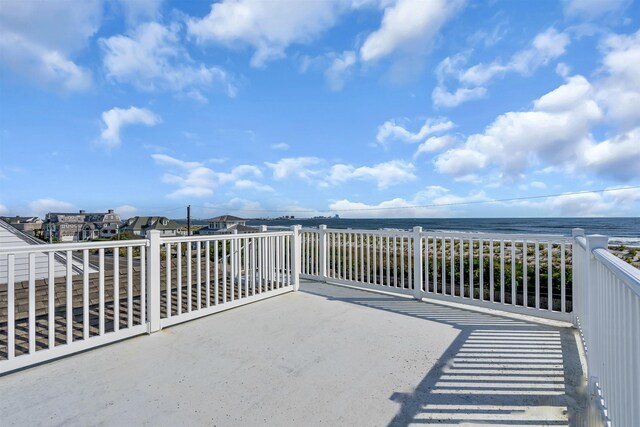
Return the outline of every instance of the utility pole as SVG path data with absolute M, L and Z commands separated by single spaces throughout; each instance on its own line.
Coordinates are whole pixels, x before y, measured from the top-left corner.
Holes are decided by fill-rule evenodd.
M 191 236 L 191 214 L 190 210 L 191 206 L 189 204 L 187 207 L 187 236 Z

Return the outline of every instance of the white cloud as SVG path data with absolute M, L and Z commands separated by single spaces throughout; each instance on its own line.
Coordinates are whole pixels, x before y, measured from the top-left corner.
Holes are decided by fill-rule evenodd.
M 141 24 L 129 35 L 119 35 L 100 39 L 100 44 L 104 54 L 103 62 L 109 78 L 120 83 L 130 83 L 139 89 L 148 91 L 163 90 L 182 92 L 187 96 L 201 102 L 207 102 L 200 90 L 217 85 L 223 88 L 229 97 L 235 97 L 237 89 L 227 72 L 218 67 L 209 67 L 195 62 L 181 45 L 178 25 L 163 26 L 155 22 Z
M 255 180 L 263 178 L 263 174 L 259 167 L 252 165 L 240 165 L 233 168 L 228 172 L 217 172 L 199 162 L 185 161 L 162 154 L 153 154 L 152 157 L 157 164 L 168 167 L 170 171 L 163 174 L 162 182 L 178 187 L 178 189 L 168 194 L 168 198 L 203 197 L 213 196 L 215 190 L 221 187 L 234 188 L 240 190 L 246 190 L 268 192 L 274 192 L 273 188 Z
M 120 135 L 121 129 L 125 126 L 136 124 L 143 124 L 147 126 L 154 126 L 161 122 L 160 117 L 156 115 L 148 109 L 133 107 L 127 109 L 115 108 L 102 113 L 102 119 L 104 124 L 100 142 L 110 148 L 114 147 L 120 144 L 121 140 Z
M 612 178 L 619 181 L 629 181 L 640 178 L 640 127 L 639 127 L 628 132 L 619 134 L 602 142 L 595 144 L 590 144 L 584 151 L 581 162 L 589 171 L 608 178 Z
M 265 162 L 265 163 L 273 172 L 273 178 L 277 180 L 282 180 L 288 178 L 299 178 L 306 181 L 310 181 L 318 176 L 322 171 L 322 169 L 318 167 L 325 162 L 321 159 L 316 157 L 299 157 L 295 158 L 284 158 L 275 163 Z
M 245 179 L 241 179 L 236 181 L 234 185 L 236 189 L 248 190 L 252 190 L 264 192 L 273 192 L 275 191 L 271 186 L 254 181 Z
M 163 0 L 117 0 L 124 13 L 127 24 L 131 26 L 143 21 L 155 21 L 159 16 Z
M 28 214 L 33 216 L 37 216 L 43 219 L 47 213 L 52 212 L 68 212 L 75 211 L 74 205 L 68 202 L 58 200 L 50 198 L 43 198 L 30 202 L 28 208 Z
M 486 95 L 487 89 L 483 87 L 467 88 L 457 88 L 454 92 L 450 92 L 442 86 L 437 86 L 432 93 L 432 99 L 435 106 L 441 106 L 451 108 L 459 105 L 465 102 L 482 98 Z
M 445 119 L 427 119 L 418 132 L 413 133 L 393 120 L 383 123 L 378 129 L 376 139 L 380 145 L 387 146 L 394 141 L 399 141 L 407 143 L 415 143 L 423 141 L 428 136 L 432 134 L 449 130 L 455 126 L 453 122 Z
M 598 101 L 604 105 L 608 116 L 612 120 L 623 129 L 629 129 L 640 126 L 640 71 L 640 31 L 627 35 L 613 35 L 606 37 L 602 44 L 602 48 L 604 55 L 602 62 L 606 77 L 596 83 Z
M 201 197 L 212 196 L 217 184 L 215 172 L 211 169 L 198 162 L 189 162 L 180 160 L 164 154 L 153 154 L 152 157 L 157 164 L 170 167 L 170 171 L 164 174 L 162 178 L 162 182 L 179 187 L 177 189 L 166 196 L 170 198 Z
M 622 10 L 632 2 L 628 0 L 564 0 L 564 10 L 566 15 L 585 17 L 591 19 L 610 13 Z
M 119 214 L 120 215 L 122 219 L 126 219 L 136 215 L 135 214 L 139 211 L 136 207 L 129 205 L 123 205 L 115 208 L 115 212 Z
M 356 62 L 356 54 L 352 51 L 346 51 L 341 55 L 335 57 L 330 67 L 325 72 L 325 77 L 331 90 L 334 91 L 338 91 L 342 90 L 345 84 L 345 81 L 351 73 L 351 69 Z
M 412 199 L 396 198 L 375 204 L 371 204 L 360 202 L 355 202 L 345 199 L 335 201 L 330 204 L 330 210 L 338 212 L 342 218 L 378 218 L 382 217 L 391 218 L 422 217 L 448 217 L 454 215 L 460 208 L 455 204 L 493 200 L 481 192 L 471 193 L 465 196 L 451 194 L 449 189 L 439 186 L 429 186 L 413 195 Z
M 360 58 L 365 62 L 378 60 L 398 51 L 411 54 L 422 52 L 429 46 L 431 40 L 441 28 L 462 5 L 462 1 L 435 0 L 427 2 L 420 0 L 399 0 L 385 8 L 384 15 L 379 29 L 369 35 L 364 42 L 360 50 Z
M 288 144 L 284 143 L 277 143 L 271 145 L 270 148 L 274 150 L 280 150 L 285 151 L 289 149 L 290 147 Z
M 9 210 L 5 205 L 1 204 L 0 205 L 0 215 L 6 215 L 9 211 Z
M 531 46 L 512 55 L 508 62 L 495 61 L 488 64 L 480 63 L 465 69 L 463 66 L 468 58 L 468 53 L 460 54 L 445 58 L 436 69 L 438 84 L 431 95 L 435 106 L 454 107 L 468 101 L 484 97 L 488 91 L 484 86 L 497 76 L 502 76 L 508 73 L 513 72 L 526 76 L 531 74 L 542 66 L 563 55 L 570 42 L 570 37 L 566 34 L 558 31 L 554 28 L 550 28 L 536 35 L 532 41 Z M 452 79 L 462 86 L 453 91 L 446 90 L 446 79 Z
M 330 184 L 339 184 L 353 179 L 362 180 L 372 180 L 376 182 L 378 189 L 385 189 L 391 186 L 413 181 L 417 178 L 414 172 L 415 168 L 413 164 L 407 162 L 396 160 L 391 161 L 370 166 L 355 167 L 351 165 L 339 164 L 333 166 L 327 179 Z
M 506 177 L 516 177 L 529 167 L 541 163 L 545 165 L 561 165 L 574 164 L 590 140 L 590 130 L 593 125 L 601 120 L 603 116 L 599 107 L 593 99 L 593 88 L 583 76 L 573 76 L 563 85 L 536 100 L 532 111 L 510 112 L 500 115 L 483 133 L 469 136 L 463 146 L 449 150 L 436 158 L 435 165 L 438 171 L 459 177 L 472 175 L 492 165 L 496 165 Z
M 259 0 L 225 0 L 212 4 L 209 14 L 201 19 L 193 18 L 188 21 L 188 33 L 200 43 L 213 42 L 228 45 L 248 45 L 255 49 L 250 65 L 257 67 L 265 65 L 268 61 L 284 57 L 288 46 L 295 43 L 307 43 L 335 24 L 338 15 L 350 7 L 347 2 L 333 1 L 315 1 L 305 2 L 285 0 L 277 0 L 266 2 Z
M 447 135 L 436 137 L 431 137 L 421 144 L 419 146 L 414 154 L 414 159 L 420 156 L 420 155 L 429 153 L 440 150 L 448 146 L 453 144 L 456 140 L 455 136 Z
M 44 2 L 5 0 L 0 8 L 0 65 L 10 69 L 20 76 L 25 76 L 38 84 L 49 85 L 67 91 L 79 91 L 88 89 L 92 82 L 91 71 L 76 64 L 70 57 L 83 48 L 98 29 L 102 18 L 102 5 L 100 1 L 92 0 L 77 2 L 70 0 Z

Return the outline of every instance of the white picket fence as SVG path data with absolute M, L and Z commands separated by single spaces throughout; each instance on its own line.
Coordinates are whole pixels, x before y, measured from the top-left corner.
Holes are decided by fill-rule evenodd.
M 153 332 L 172 325 L 298 289 L 300 277 L 359 288 L 499 310 L 570 322 L 579 329 L 586 355 L 589 399 L 590 406 L 580 420 L 586 425 L 639 426 L 640 420 L 640 272 L 608 252 L 605 236 L 587 236 L 577 228 L 573 236 L 427 232 L 417 226 L 410 232 L 330 229 L 303 229 L 295 225 L 291 230 L 250 234 L 161 238 L 158 232 L 151 232 L 145 240 L 63 244 L 0 248 L 0 259 L 7 270 L 7 284 L 0 283 L 0 374 L 133 336 Z M 16 259 L 27 263 L 28 275 L 25 281 L 16 280 Z M 42 270 L 42 258 L 47 258 L 47 269 Z M 64 275 L 60 274 L 60 262 L 64 265 Z
M 571 321 L 571 281 L 567 274 L 567 261 L 572 245 L 571 238 L 553 235 L 519 235 L 507 234 L 423 232 L 419 226 L 412 231 L 332 230 L 322 226 L 318 229 L 302 229 L 302 256 L 301 275 L 308 278 L 370 289 L 458 303 L 566 321 Z
M 0 295 L 7 295 L 0 303 L 0 334 L 0 374 L 137 335 L 156 332 L 162 328 L 295 290 L 299 288 L 299 225 L 290 231 L 167 238 L 160 238 L 160 232 L 151 231 L 146 239 L 111 242 L 70 243 L 0 248 L 0 257 L 6 260 L 8 282 L 0 285 Z M 16 281 L 16 257 L 27 259 L 28 275 L 25 281 Z M 36 264 L 44 255 L 48 261 L 45 269 L 36 270 Z M 61 277 L 58 270 L 61 259 L 66 273 Z

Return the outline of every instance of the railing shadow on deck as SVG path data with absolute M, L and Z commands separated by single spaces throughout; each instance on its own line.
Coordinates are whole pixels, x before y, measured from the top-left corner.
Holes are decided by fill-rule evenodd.
M 573 329 L 554 327 L 523 320 L 489 314 L 394 296 L 330 286 L 315 287 L 311 284 L 300 291 L 330 299 L 372 308 L 448 325 L 460 330 L 458 336 L 410 393 L 392 391 L 389 398 L 400 405 L 400 409 L 388 425 L 403 426 L 412 424 L 463 425 L 498 425 L 529 426 L 533 425 L 576 426 L 586 404 L 583 382 L 583 374 Z

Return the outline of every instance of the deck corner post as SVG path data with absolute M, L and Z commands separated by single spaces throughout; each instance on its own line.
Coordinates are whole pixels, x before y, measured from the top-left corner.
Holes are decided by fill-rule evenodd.
M 293 233 L 292 238 L 291 252 L 292 265 L 292 269 L 291 273 L 292 277 L 292 285 L 294 291 L 298 291 L 300 284 L 301 256 L 301 225 L 293 225 L 291 229 Z
M 327 235 L 326 231 L 327 227 L 326 225 L 319 225 L 319 258 L 320 268 L 319 273 L 322 281 L 325 282 L 327 281 Z
M 422 251 L 422 227 L 416 225 L 413 229 L 413 294 L 415 299 L 420 300 L 422 299 L 422 280 L 423 274 Z
M 158 230 L 151 230 L 146 232 L 146 237 L 149 242 L 149 249 L 146 264 L 146 276 L 147 280 L 146 287 L 147 327 L 147 332 L 150 334 L 159 331 L 161 328 L 160 320 L 161 316 L 161 297 L 160 293 L 161 285 L 161 271 L 161 258 L 160 254 L 161 250 L 161 232 Z

